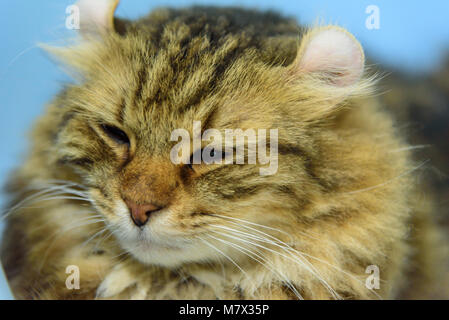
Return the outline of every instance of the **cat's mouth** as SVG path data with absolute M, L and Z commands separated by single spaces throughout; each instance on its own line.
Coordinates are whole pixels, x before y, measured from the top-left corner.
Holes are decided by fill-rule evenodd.
M 187 260 L 192 260 L 192 243 L 189 244 L 181 239 L 170 239 L 153 234 L 151 234 L 146 230 L 135 230 L 134 236 L 122 237 L 118 237 L 118 241 L 123 249 L 124 250 L 129 253 L 136 259 L 144 264 L 159 265 L 167 267 L 175 267 L 181 265 Z
M 102 212 L 107 221 L 107 225 L 121 249 L 143 263 L 167 266 L 171 267 L 178 266 L 185 262 L 197 261 L 205 258 L 206 255 L 204 251 L 198 250 L 198 240 L 195 236 L 195 232 L 187 232 L 177 224 L 179 219 L 176 218 L 178 210 L 185 210 L 185 206 L 173 207 L 174 206 L 167 207 L 152 213 L 147 221 L 141 225 L 132 220 L 140 217 L 133 217 L 127 204 L 120 199 L 116 199 L 110 206 L 98 206 L 99 211 Z M 202 210 L 197 212 L 188 214 L 188 216 L 205 215 L 212 214 Z
M 158 249 L 159 250 L 180 250 L 186 247 L 190 242 L 185 240 L 181 233 L 175 232 L 171 229 L 163 215 L 169 216 L 168 211 L 160 214 L 156 217 L 152 217 L 148 223 L 143 226 L 137 226 L 132 220 L 132 218 L 124 219 L 116 227 L 119 231 L 117 234 L 117 238 L 121 244 L 126 246 L 128 248 L 135 248 L 139 250 L 149 251 Z
M 139 249 L 140 250 L 153 250 L 157 248 L 157 249 L 166 250 L 179 250 L 183 249 L 178 245 L 172 244 L 165 242 L 158 241 L 150 239 L 139 239 L 136 241 L 130 241 L 124 240 L 130 243 L 128 244 Z

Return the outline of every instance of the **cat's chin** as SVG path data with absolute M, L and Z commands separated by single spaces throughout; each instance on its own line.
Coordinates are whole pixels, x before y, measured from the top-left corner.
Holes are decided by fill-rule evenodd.
M 180 255 L 182 252 L 180 249 L 154 246 L 153 248 L 144 249 L 140 248 L 128 248 L 127 250 L 131 253 L 133 257 L 139 261 L 144 264 L 153 265 L 157 265 L 167 267 L 177 267 L 183 264 L 183 260 L 180 260 Z
M 125 241 L 120 241 L 122 247 L 134 257 L 135 259 L 144 264 L 151 265 L 156 265 L 171 268 L 181 267 L 181 265 L 198 261 L 203 260 L 206 253 L 202 250 L 194 249 L 188 246 L 185 247 L 162 244 L 155 242 L 142 242 L 138 243 Z

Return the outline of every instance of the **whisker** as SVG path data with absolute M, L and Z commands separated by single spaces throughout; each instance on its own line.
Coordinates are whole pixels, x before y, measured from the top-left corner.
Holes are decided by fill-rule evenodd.
M 291 240 L 292 238 L 292 236 L 288 233 L 282 230 L 275 228 L 274 228 L 259 224 L 249 221 L 233 217 L 226 216 L 222 215 L 215 214 L 211 214 L 212 216 L 216 216 L 216 217 L 234 220 L 252 225 L 261 227 L 265 229 L 273 230 L 288 236 Z
M 64 196 L 59 196 L 57 197 L 53 197 L 40 199 L 39 202 L 54 200 L 76 200 L 90 202 L 92 203 L 92 200 L 80 197 Z
M 84 201 L 92 203 L 92 200 L 85 196 L 81 193 L 75 190 L 73 191 L 63 187 L 59 186 L 51 186 L 53 187 L 48 187 L 25 198 L 20 201 L 15 205 L 5 211 L 0 219 L 0 221 L 4 220 L 17 210 L 24 207 L 25 204 L 32 204 L 38 202 L 50 200 L 77 200 Z M 62 195 L 69 193 L 74 193 L 78 197 L 62 196 Z M 60 195 L 61 197 L 55 197 Z
M 128 257 L 129 253 L 129 252 L 125 250 L 126 251 L 124 251 L 119 254 L 112 257 L 110 258 L 112 259 L 116 259 L 120 257 L 121 257 L 117 262 L 117 264 L 122 262 L 123 261 Z
M 89 242 L 98 236 L 102 234 L 106 231 L 107 231 L 107 227 L 103 226 L 102 226 L 100 231 L 97 232 L 86 240 L 86 241 L 83 242 L 81 246 L 82 247 L 86 246 Z M 105 221 L 104 219 L 103 222 Z
M 48 188 L 46 189 L 31 195 L 20 201 L 15 205 L 9 209 L 4 212 L 4 216 L 15 210 L 21 206 L 21 205 L 38 197 L 46 194 L 55 189 L 57 189 L 52 187 L 53 188 Z M 60 192 L 61 191 L 56 191 L 56 193 Z
M 113 234 L 110 229 L 110 227 L 106 227 L 106 228 L 108 232 L 108 233 L 100 238 L 96 243 L 94 247 L 97 248 L 105 241 L 110 238 Z
M 341 193 L 344 194 L 354 194 L 358 193 L 372 190 L 386 185 L 394 181 L 411 173 L 419 169 L 429 162 L 430 160 L 431 159 L 427 159 L 417 166 L 411 169 L 406 171 L 399 175 L 395 177 L 377 185 L 376 185 L 362 189 Z
M 222 251 L 204 239 L 200 237 L 196 237 L 199 239 L 216 251 L 223 255 L 226 258 L 235 266 L 245 275 L 248 277 L 250 277 L 249 276 L 246 271 L 245 271 L 231 258 Z
M 103 216 L 98 214 L 93 214 L 96 212 L 83 211 L 82 211 L 75 213 L 81 215 L 84 215 L 82 214 L 88 215 L 75 221 L 84 221 L 85 219 L 96 218 L 102 219 L 104 218 Z M 53 222 L 52 220 L 49 220 L 44 223 L 34 228 L 34 230 L 38 230 L 44 228 L 49 224 Z
M 32 49 L 39 48 L 39 46 L 38 45 L 34 45 L 24 49 L 20 52 L 8 63 L 4 69 L 4 70 L 0 75 L 0 81 L 2 81 L 3 80 L 5 75 L 10 67 L 23 55 L 32 50 Z
M 225 236 L 228 237 L 256 246 L 271 252 L 279 255 L 291 261 L 298 263 L 302 266 L 308 271 L 310 272 L 317 277 L 318 280 L 322 283 L 324 287 L 328 289 L 331 294 L 337 299 L 340 299 L 340 296 L 330 286 L 319 274 L 316 270 L 310 263 L 310 262 L 306 260 L 302 257 L 298 257 L 298 258 L 302 259 L 298 261 L 290 256 L 288 256 L 277 251 L 249 240 L 245 240 L 228 234 L 221 232 L 212 230 L 212 231 Z
M 102 219 L 95 218 L 89 217 L 86 218 L 80 219 L 71 224 L 70 223 L 68 228 L 66 227 L 56 233 L 52 235 L 50 239 L 51 241 L 50 245 L 48 246 L 43 256 L 41 265 L 40 266 L 38 270 L 39 274 L 40 273 L 45 263 L 47 256 L 54 244 L 56 239 L 57 239 L 64 233 L 79 227 L 83 227 L 105 221 Z M 80 223 L 78 222 L 83 221 L 84 223 L 73 225 L 76 223 Z
M 236 224 L 240 227 L 245 227 L 262 234 L 270 238 L 274 241 L 267 239 L 263 237 L 259 237 L 252 234 L 245 233 L 241 231 L 237 231 L 246 234 L 251 236 L 259 238 L 259 241 L 265 241 L 281 248 L 282 250 L 290 252 L 290 254 L 297 254 L 314 260 L 324 264 L 344 274 L 359 283 L 363 285 L 363 281 L 362 281 L 353 275 L 338 267 L 333 265 L 326 261 L 318 258 L 306 253 L 297 250 L 293 248 L 289 245 L 281 240 L 276 238 L 273 236 L 265 233 L 259 230 L 249 227 Z M 381 296 L 377 294 L 373 289 L 369 289 L 375 296 L 381 299 Z M 238 230 L 232 229 L 236 231 Z M 231 229 L 233 228 L 228 228 Z
M 392 153 L 401 152 L 410 150 L 419 149 L 428 148 L 432 146 L 430 145 L 415 145 L 413 146 L 405 147 L 392 150 L 389 152 Z
M 63 185 L 68 186 L 75 186 L 83 189 L 87 189 L 87 187 L 85 185 L 68 180 L 54 179 L 50 179 L 46 180 L 38 180 L 37 183 L 40 182 L 43 184 Z
M 246 255 L 252 259 L 256 261 L 272 272 L 284 279 L 284 281 L 290 290 L 296 295 L 299 300 L 303 300 L 303 298 L 299 292 L 296 289 L 290 282 L 285 275 L 282 275 L 279 271 L 275 270 L 273 264 L 263 257 L 258 254 L 254 253 L 253 251 L 226 240 L 222 239 L 209 235 L 208 236 L 216 240 L 231 246 L 233 247 L 240 252 L 244 253 Z M 254 255 L 260 259 L 258 259 L 254 258 L 252 255 Z M 266 265 L 267 263 L 271 265 L 271 268 Z M 261 259 L 262 261 L 258 260 Z

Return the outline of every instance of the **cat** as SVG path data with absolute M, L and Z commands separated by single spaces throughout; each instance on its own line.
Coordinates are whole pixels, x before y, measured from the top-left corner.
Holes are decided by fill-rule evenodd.
M 193 7 L 185 9 L 158 9 L 135 21 L 113 18 L 118 1 L 78 1 L 81 15 L 81 43 L 62 48 L 45 48 L 65 65 L 76 81 L 65 86 L 37 122 L 31 134 L 32 145 L 26 160 L 11 177 L 7 188 L 12 200 L 2 246 L 2 260 L 14 294 L 18 299 L 378 299 L 435 297 L 438 284 L 443 285 L 444 264 L 439 253 L 440 235 L 432 219 L 432 200 L 422 191 L 417 174 L 426 164 L 412 159 L 411 150 L 386 108 L 375 94 L 376 77 L 366 70 L 364 52 L 359 42 L 345 29 L 335 26 L 300 27 L 295 20 L 274 13 L 235 8 Z M 173 163 L 169 156 L 175 142 L 170 139 L 173 130 L 182 129 L 192 134 L 194 121 L 201 121 L 203 133 L 206 129 L 278 129 L 276 174 L 260 175 L 261 164 L 237 164 Z M 74 266 L 80 275 L 79 288 L 66 284 Z M 186 159 L 205 147 L 204 140 L 199 148 L 186 155 Z

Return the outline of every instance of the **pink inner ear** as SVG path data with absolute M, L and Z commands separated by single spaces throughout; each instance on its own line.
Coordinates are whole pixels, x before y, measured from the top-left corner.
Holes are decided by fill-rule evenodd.
M 76 5 L 78 6 L 80 13 L 81 29 L 86 28 L 90 30 L 97 29 L 106 29 L 110 27 L 110 22 L 109 20 L 113 14 L 113 11 L 116 5 L 117 1 L 113 0 L 79 0 Z
M 301 71 L 312 72 L 321 72 L 333 75 L 332 81 L 339 86 L 346 86 L 351 85 L 358 81 L 362 75 L 364 67 L 364 55 L 361 47 L 357 40 L 348 33 L 342 30 L 336 28 L 334 29 L 329 29 L 319 32 L 310 39 L 301 58 L 299 67 Z

